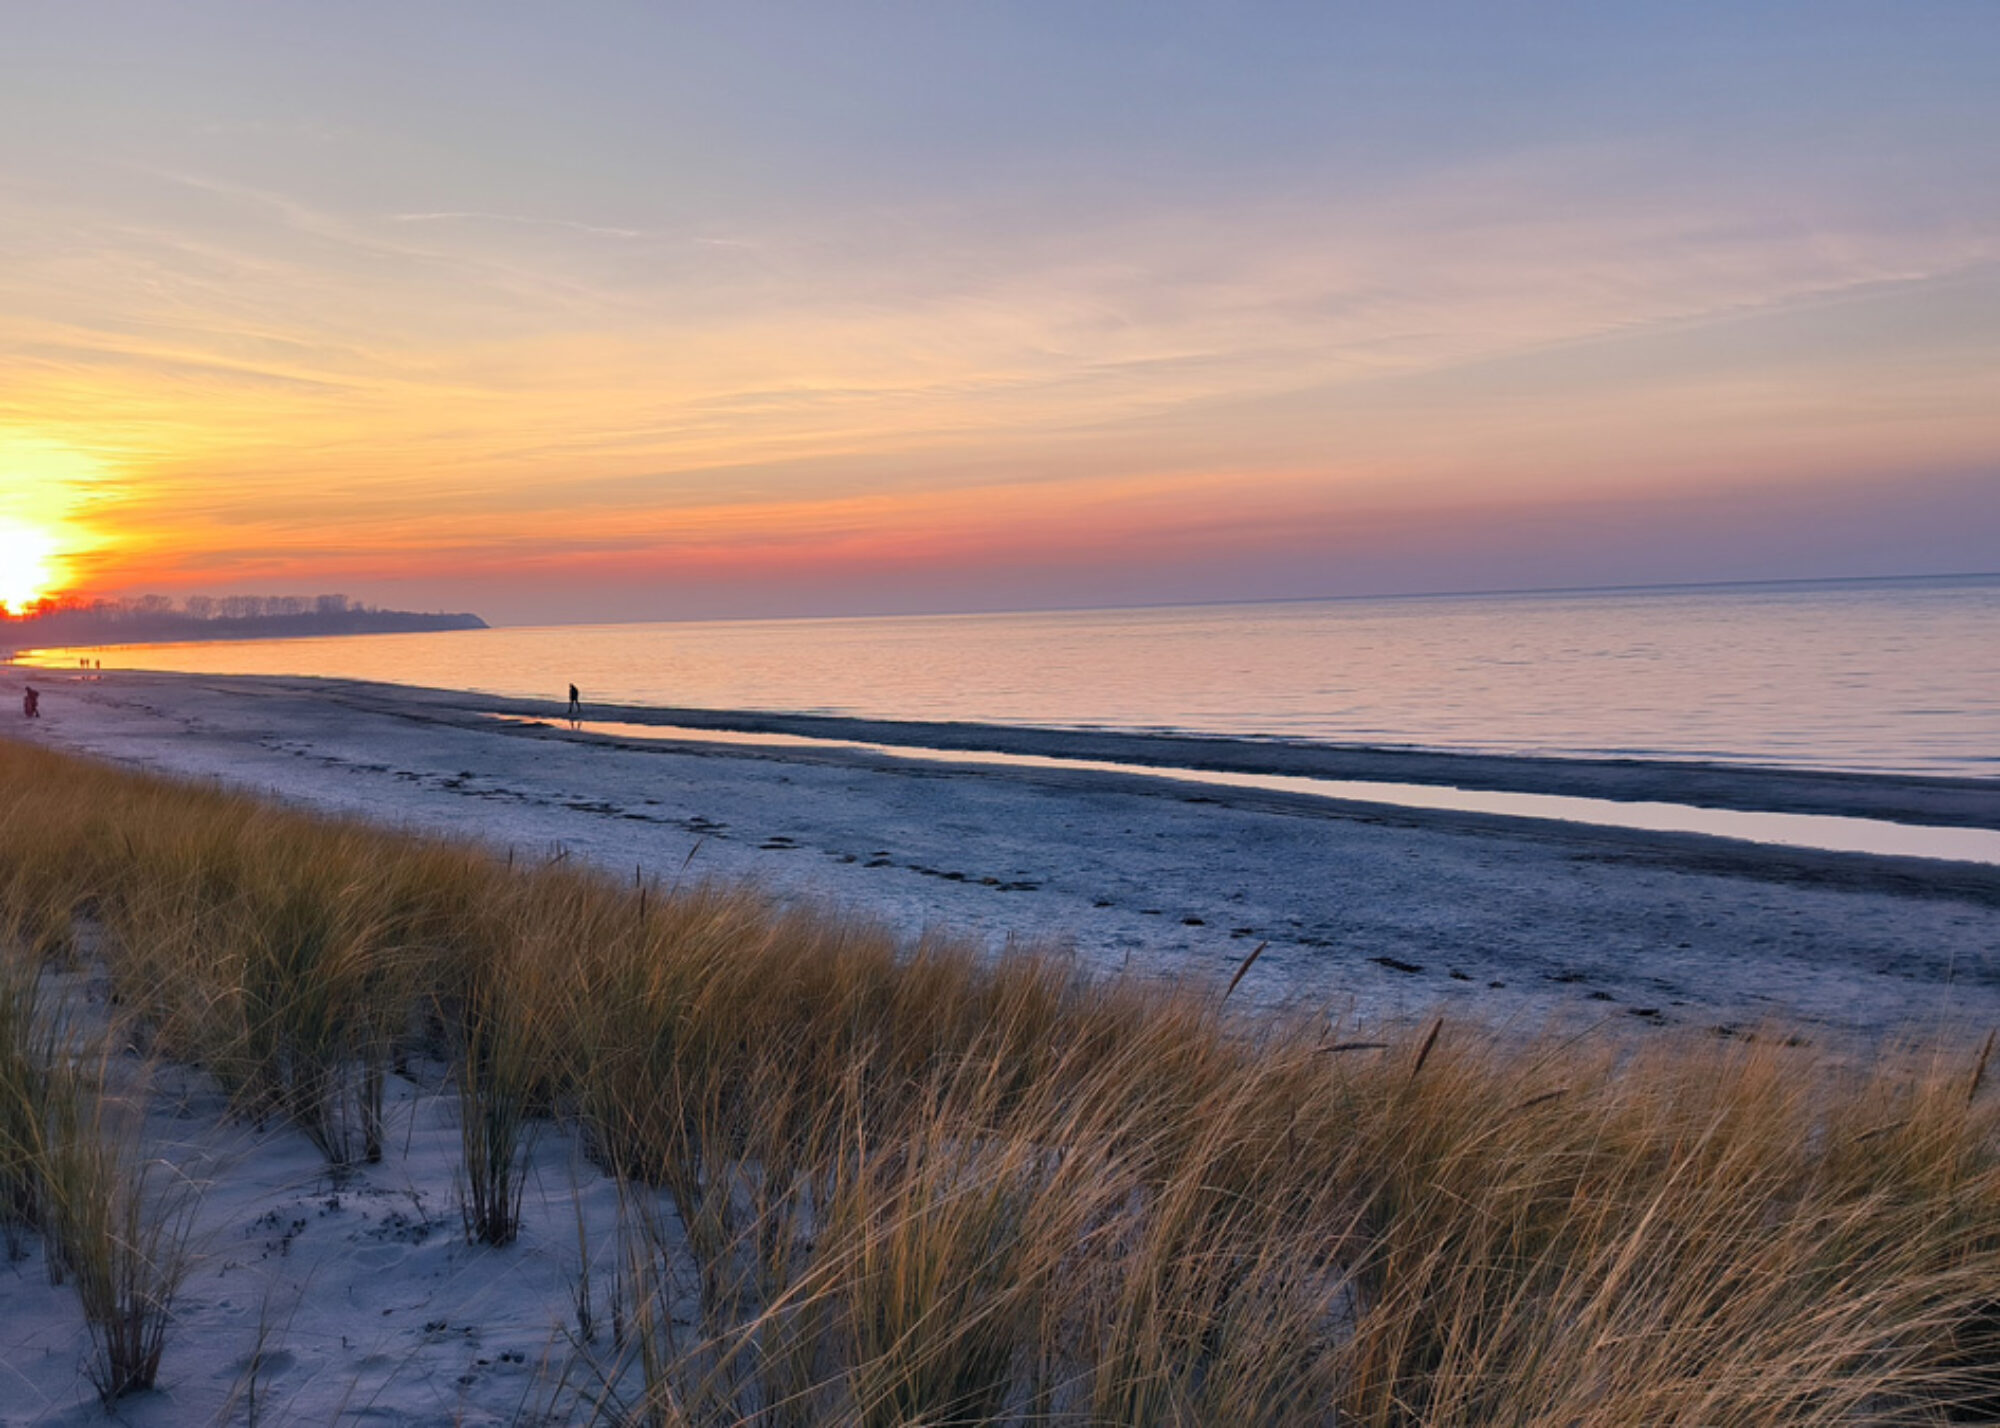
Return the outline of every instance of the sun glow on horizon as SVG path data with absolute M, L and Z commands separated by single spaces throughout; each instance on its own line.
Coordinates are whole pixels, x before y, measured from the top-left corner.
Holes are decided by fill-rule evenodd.
M 90 507 L 110 473 L 105 463 L 80 443 L 36 432 L 0 428 L 0 607 L 17 616 L 39 600 L 71 593 L 79 577 L 87 580 L 91 557 L 109 545 L 97 522 L 90 519 Z
M 14 521 L 0 519 L 0 606 L 17 615 L 38 600 L 55 593 L 60 584 L 60 554 L 57 540 L 46 531 Z

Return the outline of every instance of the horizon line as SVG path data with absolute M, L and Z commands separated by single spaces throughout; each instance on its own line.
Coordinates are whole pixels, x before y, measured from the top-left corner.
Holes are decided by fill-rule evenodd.
M 1462 599 L 1547 595 L 1645 593 L 1739 588 L 2000 579 L 2000 569 L 1992 570 L 1865 575 L 1793 577 L 1592 585 L 1501 587 L 1394 592 L 1144 601 L 1071 605 L 1015 606 L 972 609 L 884 610 L 823 614 L 681 616 L 672 618 L 609 618 L 532 622 L 487 621 L 490 629 L 578 628 L 605 625 L 751 623 L 854 620 L 974 618 L 1011 615 L 1080 613 L 1403 600 Z

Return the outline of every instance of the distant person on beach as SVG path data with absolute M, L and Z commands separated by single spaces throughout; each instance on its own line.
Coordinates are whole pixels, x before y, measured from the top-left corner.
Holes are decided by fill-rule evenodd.
M 23 713 L 25 718 L 39 718 L 39 692 L 31 686 L 24 686 L 23 697 Z
M 573 724 L 580 721 L 580 698 L 579 691 L 576 685 L 572 683 L 568 686 L 568 707 L 567 714 Z

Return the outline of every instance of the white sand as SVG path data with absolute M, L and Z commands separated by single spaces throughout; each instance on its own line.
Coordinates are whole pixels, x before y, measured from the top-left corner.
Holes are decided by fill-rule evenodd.
M 299 805 L 475 837 L 537 857 L 559 847 L 623 875 L 751 877 L 782 894 L 830 899 L 912 933 L 935 927 L 983 938 L 1066 942 L 1093 964 L 1220 977 L 1261 941 L 1271 945 L 1245 985 L 1262 998 L 1315 997 L 1363 1019 L 1446 1013 L 1508 1024 L 1576 1015 L 1640 1035 L 1656 1025 L 1745 1028 L 1775 1018 L 1828 1041 L 1901 1032 L 1969 1038 L 2000 1020 L 2000 872 L 1949 864 L 1775 852 L 1713 840 L 1364 808 L 1148 780 L 970 769 L 847 755 L 594 740 L 553 729 L 501 728 L 484 715 L 497 702 L 311 682 L 117 674 L 91 684 L 30 674 L 46 694 L 39 724 L 18 720 L 19 670 L 0 671 L 0 732 L 153 770 L 219 779 Z M 199 1080 L 154 1113 L 154 1131 L 201 1182 L 193 1268 L 166 1351 L 161 1391 L 122 1403 L 118 1418 L 135 1425 L 245 1420 L 249 1362 L 265 1326 L 260 1422 L 327 1422 L 337 1411 L 388 1423 L 499 1422 L 532 1415 L 570 1346 L 563 1335 L 579 1258 L 573 1192 L 579 1192 L 593 1248 L 609 1253 L 615 1197 L 559 1133 L 542 1137 L 522 1242 L 499 1252 L 464 1245 L 455 1196 L 456 1135 L 436 1067 L 398 1083 L 397 1141 L 385 1163 L 336 1184 L 297 1133 L 234 1124 Z M 0 1272 L 0 1424 L 103 1421 L 78 1368 L 88 1344 L 72 1290 L 48 1288 L 38 1251 Z
M 254 1127 L 232 1120 L 206 1077 L 167 1075 L 147 1125 L 152 1148 L 184 1173 L 193 1214 L 192 1268 L 175 1303 L 157 1389 L 120 1400 L 113 1420 L 137 1426 L 246 1422 L 266 1423 L 489 1424 L 538 1421 L 552 1404 L 563 1422 L 577 1413 L 561 1390 L 565 1370 L 584 1388 L 593 1381 L 576 1367 L 579 1348 L 612 1363 L 607 1300 L 618 1217 L 616 1188 L 583 1160 L 568 1136 L 546 1129 L 535 1147 L 519 1242 L 498 1251 L 465 1244 L 454 1177 L 460 1158 L 455 1106 L 436 1067 L 419 1071 L 425 1087 L 392 1078 L 390 1120 L 395 1139 L 382 1164 L 335 1177 L 306 1137 L 283 1126 Z M 48 1285 L 44 1250 L 37 1243 L 21 1261 L 0 1265 L 0 1425 L 106 1423 L 84 1370 L 90 1344 L 74 1288 Z M 571 1306 L 584 1245 L 595 1261 L 597 1340 L 583 1346 Z

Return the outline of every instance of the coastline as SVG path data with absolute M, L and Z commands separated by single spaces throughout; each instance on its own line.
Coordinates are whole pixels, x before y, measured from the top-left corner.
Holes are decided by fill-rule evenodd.
M 954 1422 L 962 1382 L 915 1373 L 942 1342 L 957 1363 L 991 1364 L 989 1402 L 1054 1389 L 1034 1417 L 1099 1423 L 1101 1395 L 1137 1382 L 1131 1360 L 1100 1348 L 1128 1327 L 1135 1284 L 1193 1330 L 1155 1342 L 1147 1382 L 1192 1364 L 1231 1390 L 1217 1421 L 1369 1419 L 1378 1343 L 1400 1346 L 1396 1382 L 1421 1384 L 1433 1403 L 1517 1392 L 1515 1415 L 1569 1421 L 1605 1408 L 1598 1347 L 1573 1348 L 1578 1301 L 1600 1294 L 1606 1261 L 1657 1258 L 1666 1282 L 1638 1287 L 1634 1335 L 1692 1374 L 1642 1374 L 1632 1392 L 1657 1417 L 1663 1391 L 1714 1415 L 1721 1353 L 1732 1421 L 1772 1421 L 1801 1371 L 1846 1419 L 1884 1402 L 1961 1402 L 1991 1375 L 1966 1369 L 1965 1337 L 1990 1323 L 1994 1105 L 1978 1098 L 1994 1045 L 1856 1040 L 1778 1020 L 1723 1041 L 1621 1016 L 1600 987 L 1574 988 L 1594 1015 L 1496 1021 L 1504 1000 L 1387 1026 L 1381 1007 L 1256 1006 L 1234 981 L 1109 976 L 1049 955 L 992 958 L 942 937 L 923 950 L 820 905 L 791 909 L 731 886 L 670 891 L 659 870 L 510 857 L 297 813 L 384 773 L 410 791 L 462 796 L 479 768 L 343 770 L 338 741 L 357 736 L 391 756 L 512 752 L 517 786 L 475 797 L 571 784 L 593 760 L 623 780 L 612 802 L 535 807 L 520 827 L 625 817 L 677 769 L 685 791 L 708 797 L 719 778 L 751 808 L 756 780 L 713 759 L 507 730 L 411 730 L 242 688 L 100 691 L 43 728 L 187 763 L 222 750 L 238 762 L 225 786 L 133 776 L 0 737 L 9 916 L 0 1087 L 49 1133 L 9 1139 L 9 1293 L 0 1297 L 9 1414 L 74 1425 L 335 1419 L 398 1423 L 634 1421 L 662 1402 L 713 1402 L 730 1423 L 795 1403 L 801 1423 L 871 1421 L 892 1395 L 945 1404 Z M 1501 1358 L 1441 1369 L 1424 1338 L 1440 1322 L 1491 1333 Z M 932 819 L 1017 780 L 934 770 L 926 788 Z M 292 808 L 260 800 L 246 771 L 310 756 L 321 782 L 294 785 Z M 781 758 L 775 787 L 802 812 L 826 816 L 837 789 Z M 1077 833 L 1046 850 L 1100 875 L 1105 851 Z M 1087 825 L 1113 790 L 1060 790 L 1064 817 Z M 1141 818 L 1160 781 L 1127 776 L 1120 816 Z M 453 831 L 432 799 L 405 797 L 406 821 Z M 754 850 L 781 865 L 815 847 L 773 834 Z M 1549 1249 L 1531 1258 L 1493 1253 L 1530 1224 Z M 1434 880 L 1449 843 L 1398 844 Z M 869 1331 L 892 1314 L 952 1338 Z M 1050 834 L 1031 798 L 992 806 Z M 1772 1287 L 1746 1298 L 1733 1278 L 1748 1261 Z M 143 1363 L 111 1329 L 157 1333 Z M 1731 1318 L 1684 1311 L 1692 1295 L 1733 1305 Z M 890 788 L 873 773 L 852 790 L 881 806 Z
M 98 682 L 8 669 L 0 693 L 11 701 L 26 674 L 51 693 L 30 738 L 137 767 L 226 782 L 303 806 L 543 853 L 559 848 L 608 869 L 676 879 L 747 879 L 781 894 L 859 910 L 909 937 L 941 929 L 988 942 L 1069 946 L 1087 965 L 1218 978 L 1267 943 L 1243 990 L 1263 1000 L 1321 1000 L 1364 1022 L 1446 1013 L 1520 1025 L 1579 1015 L 1632 1027 L 1682 1025 L 1744 1033 L 1762 1022 L 1794 1023 L 1826 1037 L 1976 1036 L 2000 1019 L 2000 869 L 1967 864 L 1769 848 L 1731 840 L 1213 788 L 1146 776 L 905 761 L 864 751 L 603 737 L 494 718 L 556 718 L 556 705 L 352 681 L 111 673 Z M 2000 785 L 1992 781 L 1635 762 L 1503 758 L 1251 741 L 594 706 L 590 715 L 622 722 L 1215 768 L 1376 778 L 1878 817 L 1978 828 L 2000 827 Z

